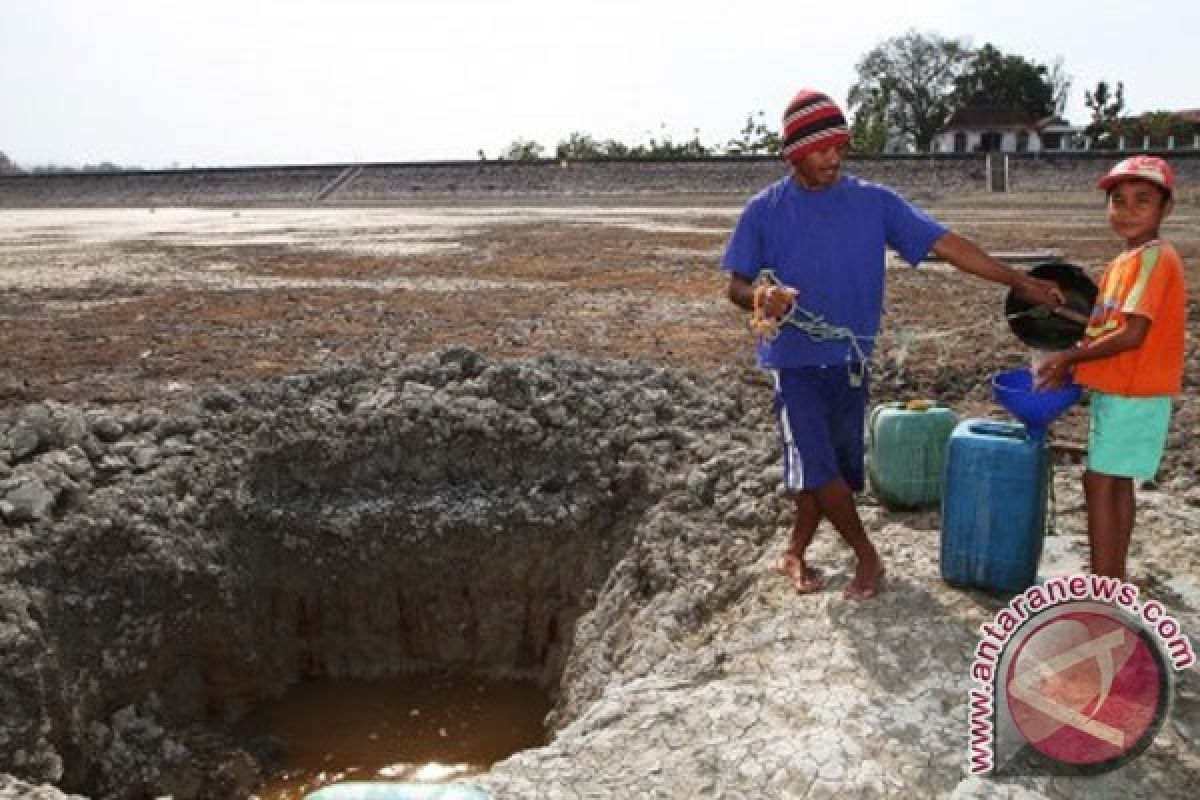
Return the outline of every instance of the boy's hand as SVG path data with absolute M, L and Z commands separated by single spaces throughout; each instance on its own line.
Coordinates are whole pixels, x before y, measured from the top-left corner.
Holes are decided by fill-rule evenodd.
M 1044 361 L 1038 364 L 1034 376 L 1034 388 L 1038 390 L 1045 389 L 1058 389 L 1067 383 L 1071 377 L 1071 360 L 1068 352 L 1047 357 Z

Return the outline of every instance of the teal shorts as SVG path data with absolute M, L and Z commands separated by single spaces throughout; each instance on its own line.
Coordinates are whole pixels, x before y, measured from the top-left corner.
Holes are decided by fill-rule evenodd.
M 1090 424 L 1087 465 L 1089 470 L 1108 475 L 1146 480 L 1154 478 L 1164 452 L 1172 406 L 1170 396 L 1132 397 L 1092 391 L 1090 402 Z

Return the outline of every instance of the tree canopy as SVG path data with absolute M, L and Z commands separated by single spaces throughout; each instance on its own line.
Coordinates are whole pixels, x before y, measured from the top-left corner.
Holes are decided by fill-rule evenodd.
M 143 169 L 138 166 L 122 166 L 108 161 L 78 166 L 61 166 L 53 164 L 36 165 L 28 168 L 22 166 L 8 157 L 5 153 L 0 152 L 0 175 L 28 174 L 39 175 L 65 173 L 92 173 L 137 171 Z
M 559 160 L 573 160 L 629 157 L 631 148 L 610 138 L 600 142 L 587 133 L 579 132 L 572 132 L 567 139 L 559 142 L 555 150 L 555 158 Z
M 866 53 L 856 66 L 858 79 L 847 94 L 856 151 L 880 152 L 890 140 L 926 152 L 934 138 L 957 109 L 980 105 L 1024 112 L 1035 120 L 1063 113 L 1072 80 L 1065 72 L 1060 58 L 1051 68 L 1014 54 L 1006 54 L 990 43 L 974 50 L 964 41 L 912 30 L 881 43 Z
M 625 158 L 639 158 L 665 160 L 703 157 L 722 153 L 721 147 L 705 145 L 700 138 L 699 130 L 694 130 L 692 138 L 681 141 L 675 139 L 665 131 L 665 124 L 661 138 L 651 137 L 644 143 L 629 145 L 610 139 L 599 140 L 587 133 L 575 131 L 555 146 L 554 157 L 558 160 L 595 160 Z M 518 138 L 507 147 L 500 159 L 522 161 L 535 160 L 542 157 L 545 149 L 540 143 Z M 772 140 L 772 135 L 764 129 L 762 141 L 755 141 L 755 147 L 767 147 Z M 774 135 L 773 141 L 778 142 L 778 136 Z
M 730 155 L 745 155 L 778 154 L 782 147 L 782 140 L 779 132 L 767 124 L 764 111 L 760 110 L 755 114 L 748 114 L 744 125 L 740 132 L 738 137 L 731 139 L 725 144 L 725 152 Z
M 20 166 L 14 162 L 4 153 L 0 150 L 0 174 L 16 174 L 22 172 Z
M 952 101 L 955 107 L 960 107 L 985 104 L 993 107 L 1023 110 L 1034 119 L 1040 119 L 1054 115 L 1056 103 L 1055 90 L 1049 81 L 1050 70 L 1046 66 L 1029 61 L 1020 56 L 1005 54 L 991 44 L 986 44 L 973 54 L 964 72 L 956 78 Z
M 1119 122 L 1125 106 L 1123 82 L 1118 81 L 1114 92 L 1107 81 L 1101 80 L 1093 90 L 1085 91 L 1085 104 L 1092 113 L 1092 117 L 1086 129 L 1086 134 L 1102 145 L 1106 143 L 1111 144 L 1108 139 L 1115 139 L 1119 132 Z
M 926 150 L 953 110 L 953 93 L 957 79 L 964 74 L 972 54 L 968 46 L 962 40 L 945 38 L 937 34 L 910 30 L 902 35 L 890 38 L 865 54 L 855 67 L 858 79 L 848 92 L 849 111 L 859 129 L 869 127 L 873 115 L 878 126 L 880 114 L 886 124 L 888 133 L 902 138 L 919 150 Z
M 518 138 L 509 145 L 502 156 L 502 160 L 519 161 L 531 161 L 539 159 L 545 151 L 544 147 L 536 141 Z

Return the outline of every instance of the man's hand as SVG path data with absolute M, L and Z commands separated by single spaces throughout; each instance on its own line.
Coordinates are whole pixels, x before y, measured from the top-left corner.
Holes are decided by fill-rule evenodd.
M 758 296 L 758 302 L 763 316 L 776 320 L 782 319 L 789 313 L 794 303 L 798 292 L 793 288 L 775 284 L 766 284 L 756 289 Z
M 1024 272 L 1016 271 L 1016 274 L 1020 276 L 1013 285 L 1014 289 L 1027 300 L 1036 305 L 1057 308 L 1065 304 L 1065 297 L 1060 287 L 1054 281 L 1036 278 Z

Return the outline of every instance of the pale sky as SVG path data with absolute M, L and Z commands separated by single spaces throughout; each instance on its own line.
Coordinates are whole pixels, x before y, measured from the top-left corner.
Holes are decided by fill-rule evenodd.
M 0 150 L 22 166 L 107 162 L 146 167 L 474 159 L 480 149 L 494 159 L 516 138 L 538 140 L 549 152 L 574 130 L 635 145 L 665 135 L 719 145 L 737 134 L 748 113 L 764 110 L 772 126 L 796 89 L 820 88 L 844 103 L 858 60 L 874 46 L 911 28 L 1002 50 L 1051 67 L 1060 56 L 1073 84 L 1066 115 L 1073 123 L 1087 122 L 1084 92 L 1101 80 L 1124 81 L 1127 113 L 1200 107 L 1200 0 L 1008 0 L 1004 2 L 858 0 L 854 2 L 657 0 L 54 0 L 0 0 Z

